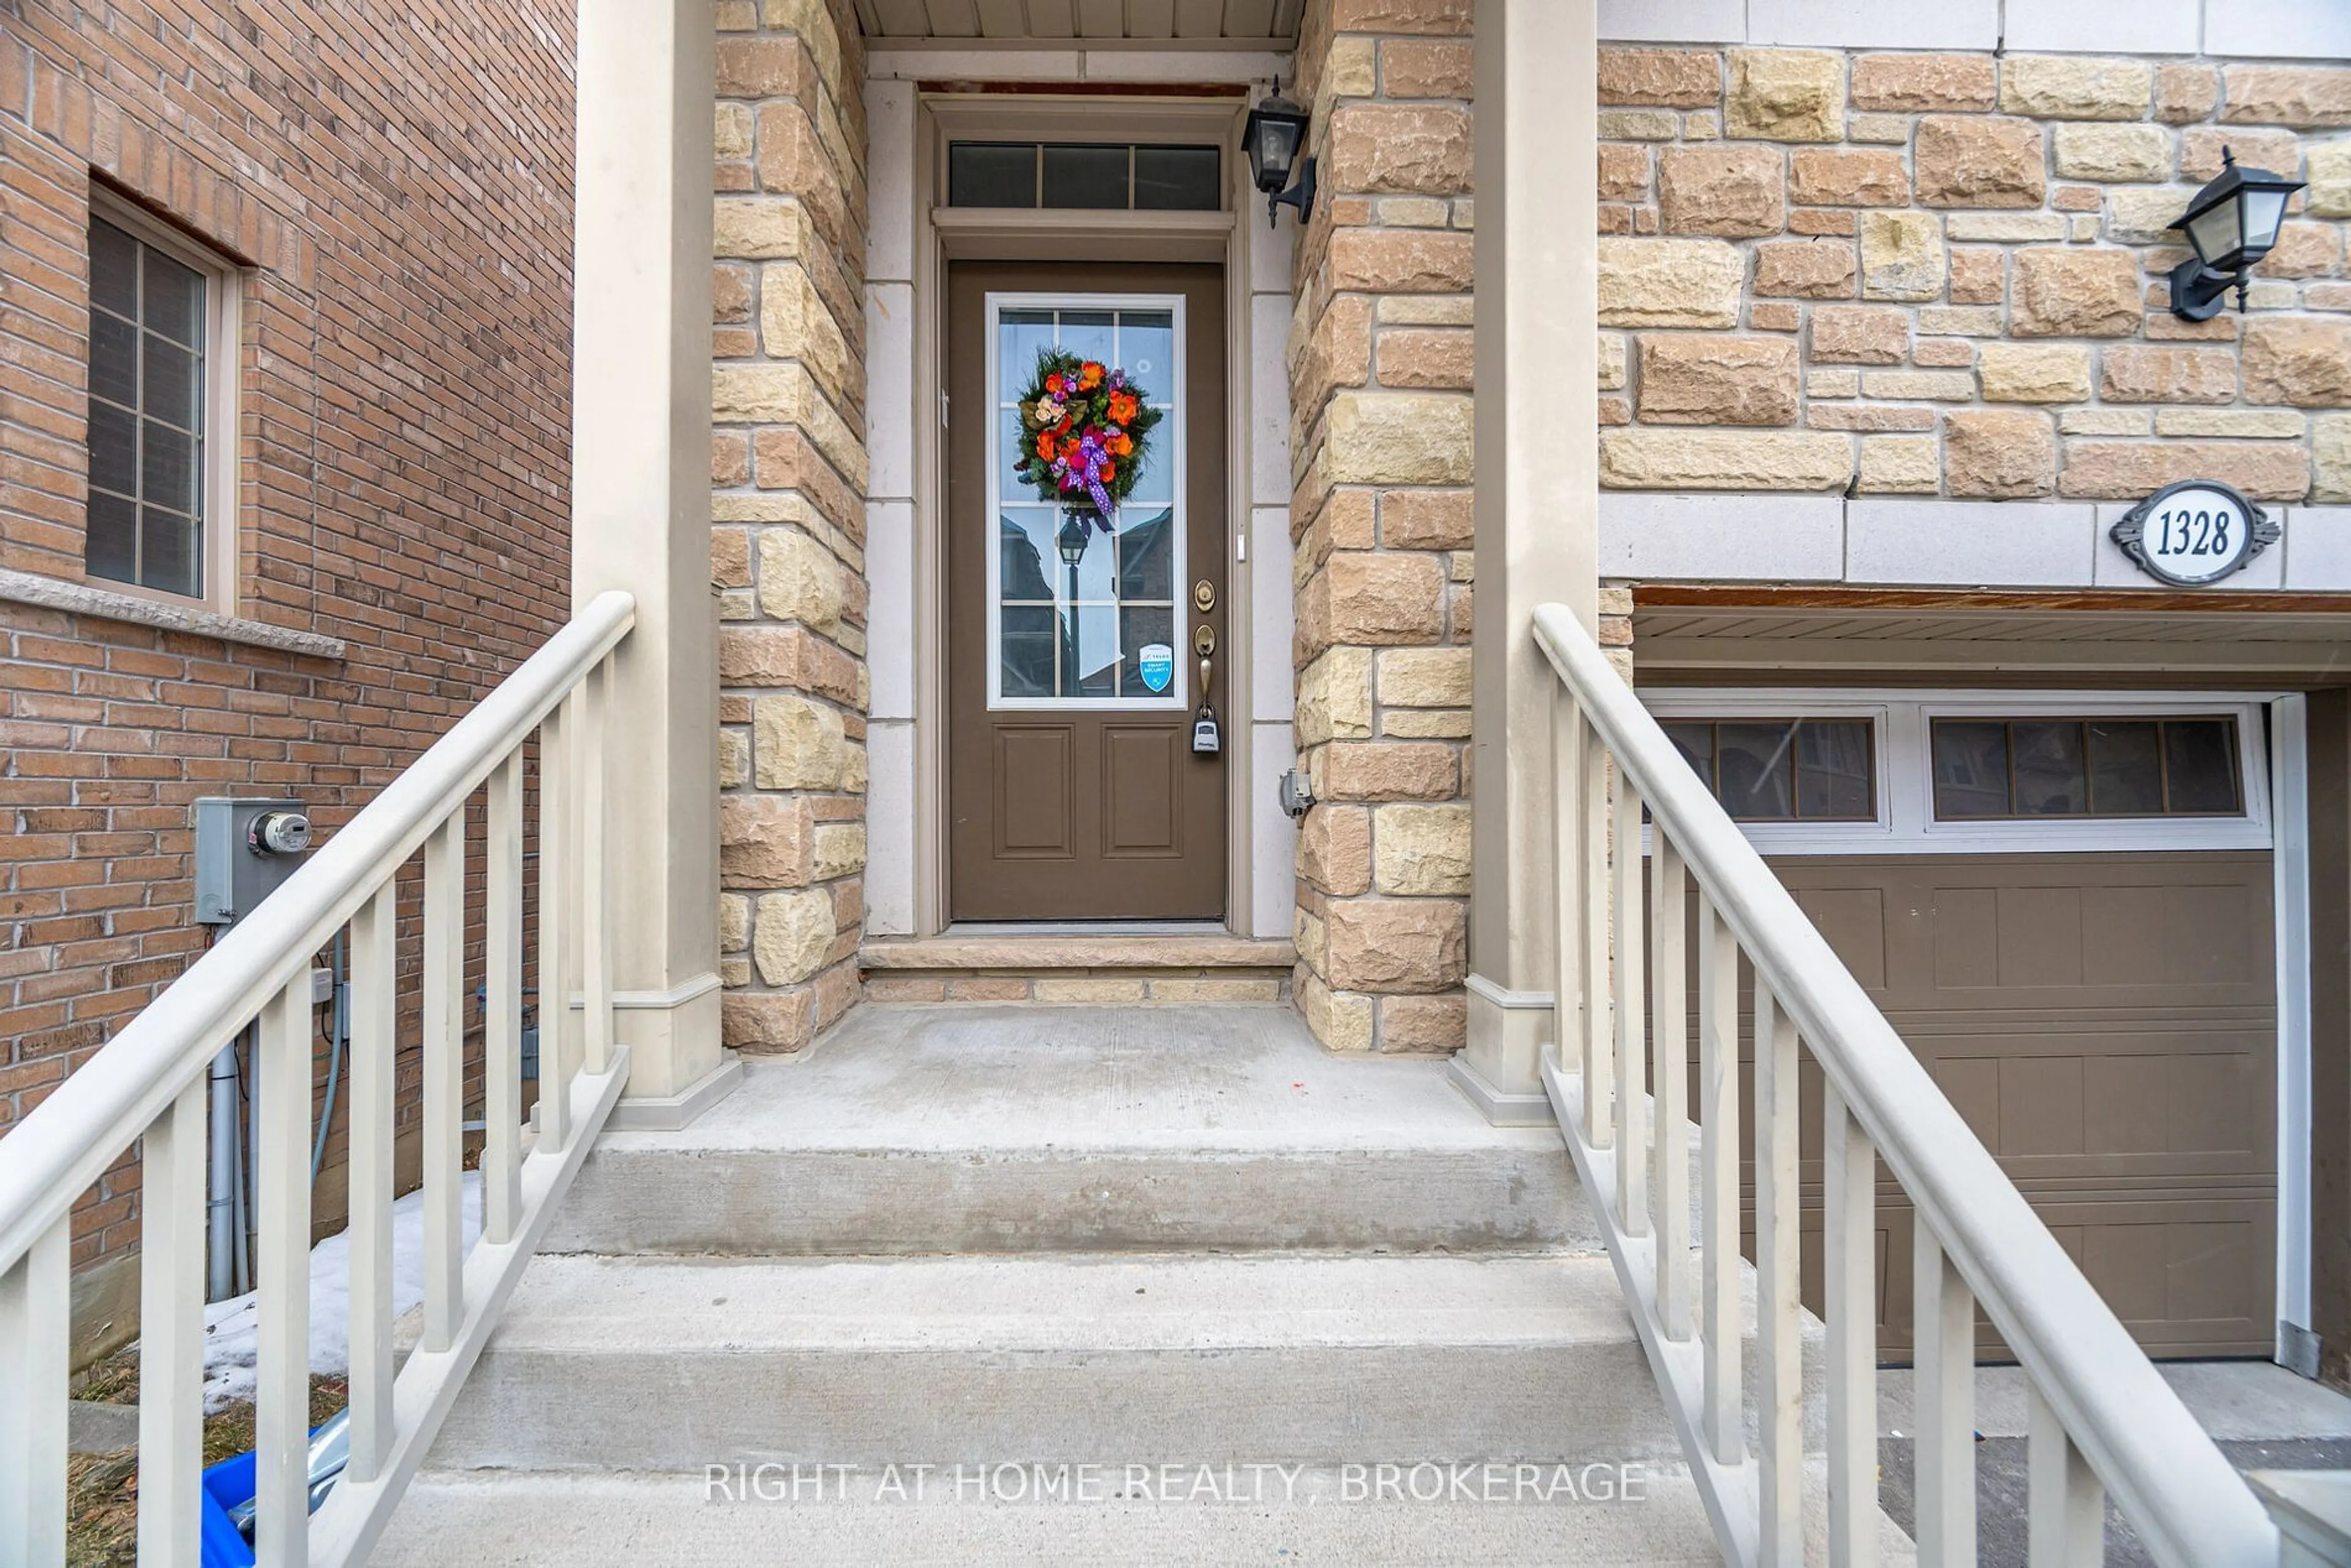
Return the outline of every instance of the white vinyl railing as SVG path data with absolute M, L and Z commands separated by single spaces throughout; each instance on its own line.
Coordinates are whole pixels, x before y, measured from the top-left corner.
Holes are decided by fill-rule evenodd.
M 1979 1306 L 2022 1366 L 2030 1382 L 2028 1550 L 2034 1565 L 2102 1563 L 2106 1496 L 2167 1568 L 2275 1564 L 2279 1535 L 2262 1506 L 1570 612 L 1549 604 L 1535 612 L 1535 637 L 1561 679 L 1552 711 L 1560 1040 L 1542 1076 L 1728 1562 L 1744 1566 L 1803 1563 L 1805 1528 L 1800 1275 L 1799 1057 L 1808 1051 L 1822 1074 L 1827 1556 L 1835 1564 L 1873 1563 L 1879 1549 L 1876 1200 L 1880 1160 L 1915 1209 L 1916 1532 L 1921 1563 L 1953 1568 L 1978 1561 L 1973 1392 Z M 1742 1382 L 1740 1120 L 1752 1114 L 1756 1289 L 1754 1448 Z M 1740 1104 L 1739 991 L 1742 956 L 1753 983 L 1752 1104 Z M 1689 1139 L 1692 1117 L 1699 1129 L 1698 1246 L 1691 1247 Z M 1691 969 L 1697 987 L 1696 1105 L 1687 1101 Z M 1697 953 L 1688 953 L 1688 884 L 1695 883 Z
M 592 601 L 0 1142 L 0 1563 L 47 1565 L 65 1561 L 69 1235 L 77 1198 L 136 1143 L 141 1148 L 142 1237 L 137 1557 L 144 1568 L 196 1568 L 202 1461 L 207 1071 L 214 1057 L 256 1019 L 256 1554 L 263 1568 L 362 1562 L 418 1465 L 571 1177 L 626 1082 L 627 1050 L 613 1040 L 604 883 L 606 818 L 604 713 L 611 658 L 635 620 L 632 596 L 611 591 Z M 316 1515 L 308 1512 L 313 1051 L 312 963 L 346 925 L 350 940 L 349 1466 Z M 423 1295 L 421 1341 L 394 1375 L 392 1231 L 396 1023 L 405 1001 L 396 965 L 398 873 L 423 851 L 422 968 Z M 481 1234 L 469 1253 L 462 1246 L 467 805 L 486 790 L 485 1002 Z M 535 1136 L 527 1140 L 520 1074 L 524 966 L 525 747 L 540 737 L 537 946 L 542 1042 Z M 574 978 L 586 998 L 584 1030 L 559 1028 Z

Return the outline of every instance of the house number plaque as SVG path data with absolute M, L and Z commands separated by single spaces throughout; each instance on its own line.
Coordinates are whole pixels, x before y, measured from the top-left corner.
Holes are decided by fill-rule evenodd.
M 2111 538 L 2149 576 L 2177 586 L 2199 586 L 2213 583 L 2244 569 L 2256 555 L 2282 538 L 2282 525 L 2229 485 L 2209 480 L 2189 480 L 2168 485 L 2135 507 L 2112 528 Z

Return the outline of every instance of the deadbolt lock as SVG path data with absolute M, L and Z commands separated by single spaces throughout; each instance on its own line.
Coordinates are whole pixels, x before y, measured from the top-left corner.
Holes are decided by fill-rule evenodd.
M 1216 586 L 1208 580 L 1203 579 L 1196 582 L 1193 591 L 1193 601 L 1197 611 L 1202 613 L 1207 613 L 1214 610 L 1217 601 Z
M 1195 628 L 1193 639 L 1196 653 L 1202 658 L 1209 657 L 1215 653 L 1217 643 L 1217 633 L 1213 627 L 1202 625 Z

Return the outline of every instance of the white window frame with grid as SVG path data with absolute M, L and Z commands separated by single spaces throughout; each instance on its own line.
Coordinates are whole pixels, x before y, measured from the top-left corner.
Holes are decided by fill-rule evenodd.
M 1739 825 L 1758 852 L 1767 854 L 1838 854 L 2120 852 L 2269 849 L 2273 842 L 2268 749 L 2262 710 L 2277 695 L 2227 692 L 1860 690 L 1856 691 L 1679 687 L 1644 691 L 1643 703 L 1658 720 L 1861 718 L 1871 720 L 1877 770 L 1874 819 L 1845 821 L 1742 821 Z M 2194 716 L 2235 721 L 2241 815 L 2086 818 L 2083 816 L 1938 821 L 1935 817 L 1931 724 L 1937 718 L 2146 717 Z
M 202 414 L 196 495 L 199 507 L 201 592 L 188 596 L 85 570 L 84 580 L 93 586 L 172 605 L 193 605 L 228 616 L 236 614 L 240 532 L 239 487 L 242 439 L 239 403 L 243 268 L 195 239 L 103 186 L 91 186 L 89 219 L 105 222 L 199 274 L 204 283 Z
M 1189 708 L 1189 601 L 1183 589 L 1188 563 L 1186 428 L 1183 400 L 1186 384 L 1186 299 L 1182 294 L 1006 292 L 986 295 L 985 323 L 987 409 L 986 485 L 989 508 L 986 518 L 987 695 L 989 711 L 1183 712 Z M 1040 505 L 1032 491 L 1015 497 L 1005 463 L 1004 419 L 1019 403 L 1001 395 L 1000 323 L 1005 310 L 1169 311 L 1173 340 L 1168 391 L 1145 405 L 1162 410 L 1164 417 L 1153 433 L 1153 462 L 1171 465 L 1171 656 L 1174 666 L 1167 692 L 1155 695 L 1022 697 L 1003 695 L 999 509 L 1008 505 Z M 1061 581 L 1054 576 L 1055 605 L 1061 606 Z

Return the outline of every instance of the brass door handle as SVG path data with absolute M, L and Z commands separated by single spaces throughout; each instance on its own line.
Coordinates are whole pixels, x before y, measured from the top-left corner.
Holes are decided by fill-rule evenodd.
M 1218 641 L 1214 627 L 1203 624 L 1196 628 L 1193 636 L 1195 649 L 1199 657 L 1201 698 L 1205 704 L 1213 679 L 1213 655 Z

